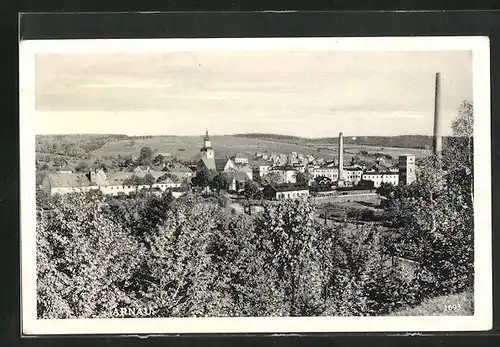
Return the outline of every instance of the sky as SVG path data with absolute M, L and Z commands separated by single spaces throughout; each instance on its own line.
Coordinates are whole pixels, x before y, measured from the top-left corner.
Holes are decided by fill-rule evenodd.
M 134 135 L 201 135 L 207 129 L 214 135 L 257 132 L 283 134 L 312 138 L 334 136 L 341 132 L 349 136 L 388 136 L 408 134 L 431 135 L 433 130 L 434 90 L 435 72 L 441 73 L 441 124 L 444 134 L 451 134 L 451 124 L 462 101 L 472 101 L 472 53 L 468 51 L 429 52 L 255 51 L 188 51 L 182 52 L 76 53 L 37 53 L 35 63 L 36 132 L 40 134 L 107 133 Z

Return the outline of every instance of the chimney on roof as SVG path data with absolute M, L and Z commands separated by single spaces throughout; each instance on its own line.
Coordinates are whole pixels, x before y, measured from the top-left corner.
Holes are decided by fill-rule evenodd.
M 438 72 L 435 77 L 435 89 L 434 112 L 434 122 L 433 145 L 433 151 L 435 155 L 439 158 L 441 156 L 442 148 L 442 138 L 440 116 L 440 101 L 441 103 L 440 96 L 441 98 L 440 91 L 440 73 Z

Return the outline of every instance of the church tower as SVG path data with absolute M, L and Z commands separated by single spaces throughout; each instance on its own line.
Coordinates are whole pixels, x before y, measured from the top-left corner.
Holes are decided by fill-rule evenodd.
M 207 129 L 204 139 L 204 144 L 201 150 L 202 154 L 202 158 L 210 159 L 214 159 L 214 151 L 211 145 L 211 141 L 209 137 L 208 131 Z

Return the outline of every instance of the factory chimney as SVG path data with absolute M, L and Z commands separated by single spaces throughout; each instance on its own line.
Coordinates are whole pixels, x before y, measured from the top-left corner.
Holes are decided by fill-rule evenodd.
M 435 86 L 434 114 L 434 122 L 433 145 L 433 151 L 437 158 L 439 159 L 441 155 L 442 149 L 442 139 L 440 119 L 440 73 L 436 73 Z
M 338 179 L 339 181 L 343 180 L 344 177 L 343 172 L 343 134 L 341 131 L 339 134 L 339 139 L 338 158 Z

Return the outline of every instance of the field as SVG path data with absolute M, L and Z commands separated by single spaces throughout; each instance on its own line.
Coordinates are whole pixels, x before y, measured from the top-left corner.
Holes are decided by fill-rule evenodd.
M 279 153 L 286 153 L 297 152 L 306 155 L 310 154 L 316 157 L 321 157 L 327 159 L 332 159 L 338 155 L 337 145 L 333 144 L 293 143 L 289 142 L 285 139 L 281 140 L 271 140 L 233 136 L 212 136 L 211 140 L 217 156 L 231 156 L 238 152 L 243 153 L 251 159 L 256 152 Z M 147 146 L 159 153 L 169 153 L 173 156 L 181 160 L 190 160 L 198 154 L 202 145 L 203 140 L 202 136 L 162 136 L 142 139 L 126 140 L 122 140 L 107 142 L 104 146 L 93 152 L 94 157 L 125 155 L 138 155 L 141 148 Z M 352 144 L 354 145 L 345 144 L 345 160 L 347 161 L 361 150 L 386 154 L 396 157 L 402 154 L 413 154 L 420 157 L 429 152 L 423 149 L 367 146 Z

